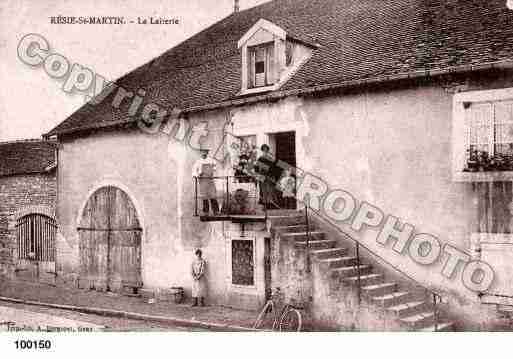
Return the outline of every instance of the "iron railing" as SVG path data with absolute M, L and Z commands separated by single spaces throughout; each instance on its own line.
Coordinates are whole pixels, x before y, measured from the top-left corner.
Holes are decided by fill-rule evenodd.
M 203 217 L 222 220 L 227 219 L 232 216 L 257 216 L 267 218 L 267 209 L 259 203 L 259 187 L 258 182 L 253 177 L 247 176 L 214 176 L 212 177 L 193 177 L 194 185 L 194 215 L 197 217 Z
M 344 237 L 349 239 L 354 245 L 354 251 L 356 259 L 357 293 L 357 297 L 358 303 L 361 303 L 362 297 L 362 269 L 362 257 L 361 253 L 362 249 L 375 258 L 411 282 L 416 286 L 425 292 L 426 302 L 431 302 L 434 314 L 434 330 L 437 331 L 440 323 L 440 314 L 439 307 L 442 302 L 443 304 L 443 298 L 440 294 L 425 286 L 412 277 L 360 242 L 347 233 L 342 230 L 333 222 L 323 216 L 316 210 L 307 205 L 304 206 L 305 216 L 309 218 L 309 214 L 313 214 L 323 222 L 327 224 L 338 232 Z M 306 255 L 307 259 L 307 266 L 311 266 L 310 240 L 311 232 L 310 226 L 312 221 L 310 217 L 307 221 L 305 217 L 307 230 L 306 229 L 307 241 L 307 251 Z M 307 270 L 311 270 L 309 267 Z

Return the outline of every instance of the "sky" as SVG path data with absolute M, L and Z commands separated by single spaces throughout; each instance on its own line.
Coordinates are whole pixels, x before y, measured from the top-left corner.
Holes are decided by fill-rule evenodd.
M 26 34 L 33 33 L 42 35 L 49 42 L 51 50 L 64 56 L 71 62 L 85 66 L 108 79 L 113 80 L 143 64 L 213 23 L 229 15 L 233 10 L 233 0 L 83 0 L 79 1 L 65 0 L 0 0 L 0 141 L 4 141 L 40 137 L 66 118 L 84 103 L 84 97 L 78 94 L 69 95 L 62 91 L 62 81 L 49 77 L 42 67 L 31 67 L 21 62 L 17 55 L 17 48 L 20 41 Z M 51 24 L 50 17 L 60 16 L 122 16 L 135 22 L 122 25 Z M 147 25 L 137 24 L 137 18 L 151 17 L 178 18 L 180 25 Z M 269 0 L 240 0 L 241 9 L 252 7 Z

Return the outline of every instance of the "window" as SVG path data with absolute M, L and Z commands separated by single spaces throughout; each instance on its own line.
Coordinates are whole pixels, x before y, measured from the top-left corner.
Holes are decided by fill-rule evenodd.
M 41 261 L 55 261 L 54 246 L 57 226 L 55 220 L 49 217 L 39 214 L 29 214 L 19 219 L 16 226 L 17 230 L 17 236 L 18 258 Z
M 465 123 L 467 130 L 467 156 L 466 171 L 490 171 L 513 170 L 513 118 L 512 113 L 513 105 L 513 101 L 496 101 L 492 102 L 481 102 L 474 103 L 468 102 L 464 104 L 465 112 Z
M 254 286 L 254 244 L 253 240 L 232 240 L 232 285 L 250 286 Z
M 313 53 L 317 45 L 308 45 L 303 41 L 289 37 L 284 29 L 264 19 L 260 19 L 238 40 L 237 46 L 241 51 L 241 95 L 277 90 L 282 85 L 291 78 Z
M 274 56 L 274 43 L 268 43 L 268 44 L 251 47 L 248 49 L 249 53 L 249 79 L 248 83 L 250 88 L 253 88 L 267 86 L 274 84 L 274 65 L 275 61 Z

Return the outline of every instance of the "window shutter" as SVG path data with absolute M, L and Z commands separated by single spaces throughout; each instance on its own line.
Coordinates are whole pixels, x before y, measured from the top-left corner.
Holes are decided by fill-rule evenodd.
M 275 66 L 274 49 L 274 44 L 272 44 L 266 47 L 266 71 L 267 85 L 271 85 L 275 83 L 276 82 L 275 75 L 275 70 L 276 64 Z
M 249 72 L 248 70 L 249 81 L 248 79 L 249 88 L 251 88 L 255 87 L 255 55 L 256 55 L 254 50 L 249 50 Z

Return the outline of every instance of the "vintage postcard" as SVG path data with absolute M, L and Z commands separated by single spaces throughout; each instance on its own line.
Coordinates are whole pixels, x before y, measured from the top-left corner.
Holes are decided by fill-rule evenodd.
M 417 332 L 509 332 L 513 330 L 513 1 L 501 0 L 151 0 L 69 1 L 1 0 L 0 7 L 0 333 L 17 339 L 5 344 L 16 351 L 49 351 L 60 336 L 76 333 L 82 339 L 107 333 L 236 332 L 245 336 L 287 332 L 306 337 L 316 331 L 346 339 L 347 332 L 395 332 L 414 338 Z

